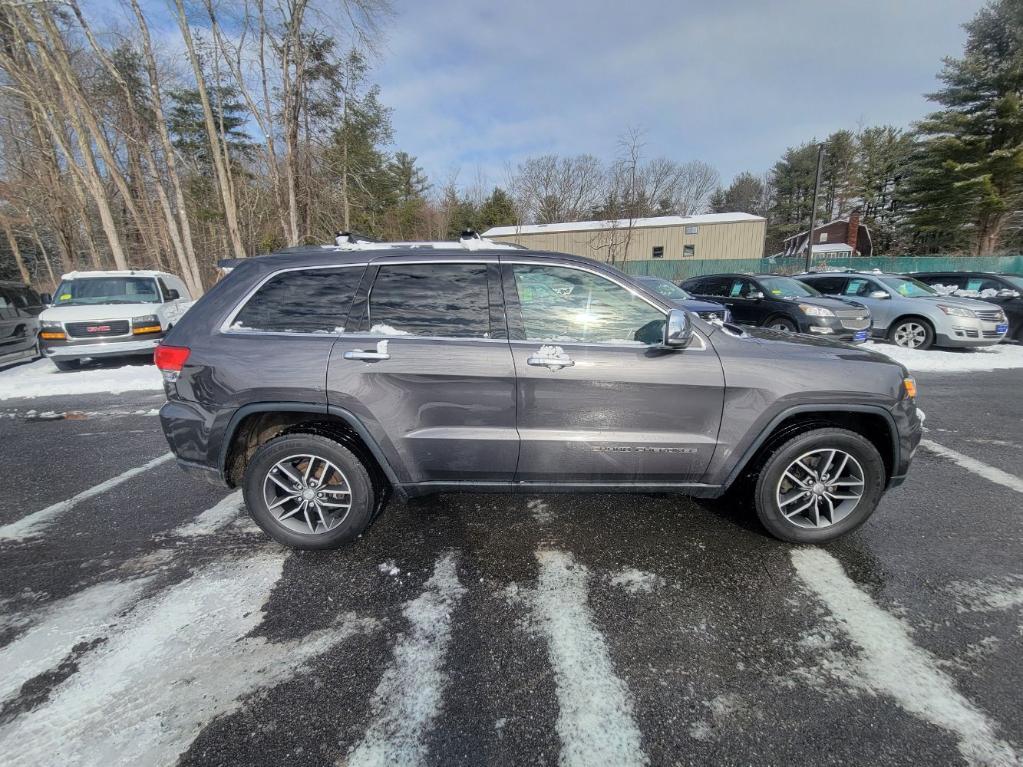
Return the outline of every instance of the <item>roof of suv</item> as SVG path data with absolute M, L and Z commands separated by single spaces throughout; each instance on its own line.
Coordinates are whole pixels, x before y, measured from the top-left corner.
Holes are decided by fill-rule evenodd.
M 472 248 L 463 247 L 456 243 L 374 243 L 373 246 L 343 247 L 327 245 L 297 246 L 270 254 L 241 259 L 229 259 L 220 262 L 221 267 L 246 270 L 254 268 L 270 271 L 283 267 L 328 266 L 336 264 L 355 264 L 400 258 L 427 261 L 458 259 L 463 260 L 483 255 L 488 256 L 547 258 L 572 261 L 608 267 L 609 265 L 588 257 L 549 251 L 539 251 L 500 246 Z

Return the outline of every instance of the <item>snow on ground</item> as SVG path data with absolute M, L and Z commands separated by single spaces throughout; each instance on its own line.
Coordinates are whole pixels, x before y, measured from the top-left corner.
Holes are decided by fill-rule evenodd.
M 50 360 L 42 359 L 31 363 L 0 369 L 0 400 L 66 395 L 106 393 L 117 394 L 128 391 L 158 391 L 163 389 L 161 374 L 154 365 L 124 365 L 115 367 L 113 363 L 88 363 L 79 371 L 59 372 Z
M 910 350 L 890 344 L 867 343 L 865 347 L 884 354 L 905 365 L 912 372 L 937 372 L 948 373 L 989 371 L 1003 369 L 1023 368 L 1023 345 L 1002 344 L 974 349 L 953 350 L 933 348 L 926 350 Z

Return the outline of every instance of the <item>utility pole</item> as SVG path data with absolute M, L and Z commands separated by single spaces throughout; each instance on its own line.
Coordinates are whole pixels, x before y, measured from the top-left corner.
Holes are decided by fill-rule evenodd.
M 815 216 L 817 208 L 818 196 L 822 170 L 822 165 L 825 147 L 824 143 L 818 143 L 818 154 L 816 170 L 816 174 L 810 214 L 810 222 L 807 243 L 807 250 L 805 264 L 805 270 L 810 271 L 812 260 L 812 250 L 815 221 Z

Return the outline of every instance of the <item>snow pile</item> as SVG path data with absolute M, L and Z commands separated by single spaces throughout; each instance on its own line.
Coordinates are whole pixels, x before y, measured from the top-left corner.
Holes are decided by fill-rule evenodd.
M 623 588 L 630 594 L 649 593 L 664 585 L 664 580 L 656 574 L 632 568 L 626 568 L 613 575 L 610 579 L 610 584 Z
M 881 353 L 905 365 L 912 372 L 940 372 L 947 373 L 988 371 L 1006 369 L 1023 368 L 1023 346 L 1018 345 L 1002 344 L 974 349 L 952 350 L 933 348 L 926 350 L 907 349 L 890 344 L 867 344 L 866 347 Z
M 120 367 L 91 367 L 71 372 L 59 372 L 50 360 L 42 359 L 30 364 L 0 370 L 0 400 L 67 395 L 106 393 L 117 394 L 128 391 L 158 391 L 163 389 L 161 374 L 154 365 L 127 365 Z

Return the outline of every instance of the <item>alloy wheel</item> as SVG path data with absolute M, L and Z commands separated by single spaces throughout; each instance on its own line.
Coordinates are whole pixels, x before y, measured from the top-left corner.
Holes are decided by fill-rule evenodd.
M 268 509 L 280 525 L 294 532 L 306 534 L 324 534 L 334 529 L 344 521 L 352 507 L 351 486 L 342 471 L 332 462 L 320 456 L 308 454 L 290 456 L 274 464 L 266 474 L 263 483 L 263 494 Z
M 899 326 L 896 330 L 893 337 L 895 344 L 907 348 L 917 348 L 925 343 L 927 335 L 927 330 L 923 325 L 913 322 L 906 322 Z
M 845 451 L 829 448 L 820 448 L 803 454 L 790 463 L 783 473 L 776 489 L 776 501 L 782 516 L 796 526 L 812 529 L 820 529 L 836 524 L 853 512 L 862 498 L 865 486 L 865 479 L 862 467 L 855 457 Z

